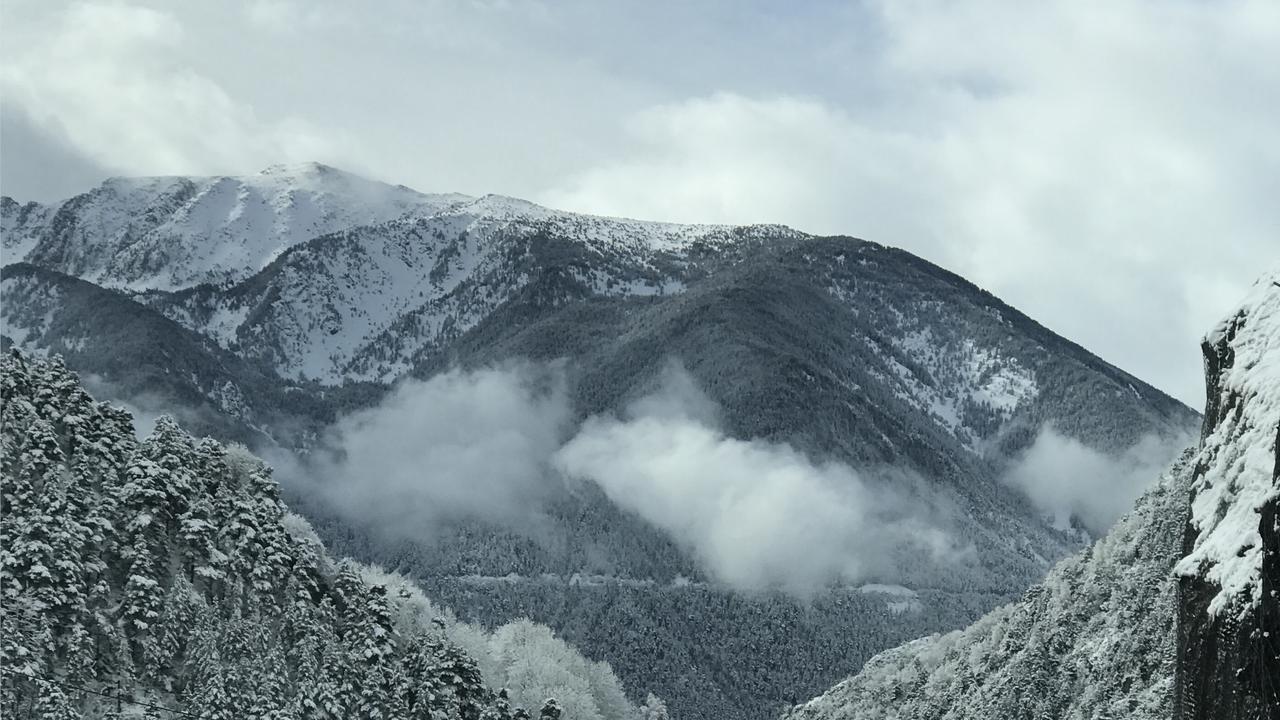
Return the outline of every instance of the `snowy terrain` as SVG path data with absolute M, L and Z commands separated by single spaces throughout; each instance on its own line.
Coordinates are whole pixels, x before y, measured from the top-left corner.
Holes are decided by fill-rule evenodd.
M 295 166 L 272 166 L 251 177 L 183 177 L 111 178 L 93 191 L 61 203 L 20 205 L 11 199 L 3 200 L 2 224 L 4 263 L 30 261 L 112 288 L 173 290 L 198 284 L 237 281 L 257 272 L 290 247 L 323 234 L 355 226 L 383 222 L 414 213 L 427 214 L 470 199 L 459 195 L 423 195 L 407 188 L 375 182 L 314 162 Z
M 524 616 L 546 624 L 594 660 L 607 659 L 628 687 L 653 689 L 684 717 L 767 717 L 828 687 L 877 652 L 921 635 L 964 625 L 1020 592 L 1081 543 L 1081 530 L 1059 527 L 999 476 L 1027 451 L 1045 425 L 1101 454 L 1121 454 L 1148 436 L 1178 436 L 1199 423 L 1195 412 L 1062 338 L 965 280 L 902 251 L 849 237 L 815 237 L 780 226 L 690 226 L 575 215 L 504 197 L 424 196 L 310 165 L 245 178 L 113 180 L 93 192 L 48 207 L 3 201 L 3 220 L 24 260 L 0 271 L 0 331 L 4 341 L 33 354 L 60 354 L 100 386 L 150 413 L 175 411 L 196 431 L 273 448 L 312 450 L 341 417 L 378 407 L 400 382 L 520 362 L 560 369 L 570 424 L 617 413 L 651 391 L 674 359 L 717 411 L 725 440 L 787 448 L 819 465 L 836 462 L 873 477 L 892 467 L 924 504 L 936 504 L 955 540 L 971 549 L 963 563 L 938 563 L 908 552 L 895 553 L 890 572 L 818 588 L 806 604 L 782 592 L 742 593 L 723 584 L 678 537 L 613 502 L 597 485 L 558 482 L 527 513 L 538 522 L 536 534 L 481 517 L 453 517 L 423 536 L 393 537 L 345 517 L 303 485 L 285 489 L 332 549 L 346 555 L 398 567 L 466 620 L 494 628 Z M 249 225 L 191 222 L 198 189 L 271 186 L 252 197 L 320 196 L 329 212 L 310 238 L 290 211 Z M 204 212 L 206 219 L 231 217 L 231 202 Z
M 1204 340 L 1208 349 L 1229 349 L 1232 363 L 1210 382 L 1218 390 L 1219 422 L 1209 426 L 1198 460 L 1200 471 L 1194 484 L 1191 525 L 1195 533 L 1194 549 L 1178 563 L 1178 574 L 1204 577 L 1219 589 L 1208 608 L 1211 615 L 1230 612 L 1241 615 L 1255 609 L 1262 600 L 1262 569 L 1263 543 L 1259 533 L 1259 514 L 1266 503 L 1276 501 L 1280 493 L 1272 475 L 1277 467 L 1275 443 L 1280 426 L 1280 270 L 1261 277 L 1240 307 L 1212 330 Z
M 170 419 L 162 417 L 148 436 L 136 438 L 129 413 L 94 400 L 62 364 L 7 355 L 0 362 L 4 420 L 0 440 L 0 463 L 6 473 L 0 563 L 5 615 L 0 714 L 7 718 L 98 718 L 143 717 L 143 709 L 205 717 L 381 717 L 474 720 L 478 717 L 511 719 L 516 707 L 543 709 L 550 699 L 567 716 L 584 720 L 653 720 L 628 701 L 610 666 L 584 658 L 549 629 L 524 619 L 490 630 L 462 623 L 400 575 L 331 556 L 305 519 L 286 511 L 267 467 L 241 447 L 191 439 Z

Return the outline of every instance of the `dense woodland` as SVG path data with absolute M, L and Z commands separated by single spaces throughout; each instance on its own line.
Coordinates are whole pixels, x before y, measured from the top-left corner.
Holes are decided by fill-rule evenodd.
M 1020 600 L 995 610 L 967 628 L 915 641 L 874 656 L 858 673 L 821 696 L 791 710 L 786 720 L 961 720 L 967 718 L 998 718 L 1009 720 L 1071 719 L 1162 720 L 1172 716 L 1177 628 L 1177 583 L 1172 570 L 1180 554 L 1194 461 L 1189 451 L 1138 501 L 1137 506 L 1094 545 L 1056 565 L 1043 581 L 1029 588 Z
M 539 717 L 554 720 L 567 711 L 575 718 L 665 717 L 661 701 L 652 697 L 640 711 L 629 706 L 608 666 L 587 662 L 539 625 L 517 621 L 488 636 L 440 612 L 403 578 L 328 556 L 304 520 L 286 511 L 269 468 L 240 446 L 190 438 L 171 420 L 163 417 L 149 437 L 137 441 L 129 414 L 94 400 L 60 361 L 29 360 L 15 354 L 0 361 L 3 420 L 0 471 L 4 483 L 0 575 L 4 606 L 0 716 L 43 720 L 129 716 L 245 719 L 456 718 L 468 720 Z M 558 687 L 563 695 L 520 706 L 517 700 Z M 485 670 L 512 685 L 509 691 L 485 683 Z

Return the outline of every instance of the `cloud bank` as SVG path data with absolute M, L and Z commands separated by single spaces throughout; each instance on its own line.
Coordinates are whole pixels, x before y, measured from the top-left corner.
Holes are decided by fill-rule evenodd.
M 466 373 L 454 370 L 425 381 L 404 381 L 380 406 L 351 414 L 337 422 L 322 441 L 322 449 L 296 461 L 273 458 L 285 480 L 319 492 L 339 512 L 378 531 L 396 536 L 429 539 L 442 519 L 482 518 L 503 523 L 526 519 L 547 491 L 548 460 L 562 440 L 569 414 L 563 378 L 551 369 L 522 365 Z
M 620 416 L 595 416 L 573 429 L 563 374 L 558 369 L 525 364 L 470 372 L 452 371 L 428 380 L 402 383 L 382 404 L 339 420 L 309 457 L 270 456 L 282 481 L 319 499 L 350 520 L 388 536 L 430 542 L 444 526 L 475 519 L 535 534 L 546 502 L 575 482 L 595 482 L 619 507 L 635 513 L 684 546 L 716 580 L 743 591 L 781 591 L 804 599 L 832 584 L 898 580 L 904 563 L 914 567 L 967 556 L 949 532 L 950 508 L 922 478 L 900 471 L 859 472 L 841 463 L 815 461 L 785 444 L 733 439 L 719 430 L 720 409 L 677 364 L 668 367 L 654 391 L 632 402 Z
M 1190 436 L 1164 438 L 1148 434 L 1118 457 L 1101 453 L 1057 432 L 1052 426 L 1044 426 L 1032 446 L 1003 476 L 1003 481 L 1025 493 L 1037 509 L 1051 517 L 1058 528 L 1067 529 L 1075 519 L 1095 537 L 1103 535 L 1119 517 L 1132 508 L 1137 499 L 1159 476 L 1178 454 L 1195 440 Z
M 895 577 L 904 550 L 922 564 L 960 552 L 944 528 L 942 515 L 919 483 L 901 472 L 869 478 L 838 462 L 816 462 L 785 444 L 732 439 L 710 424 L 710 402 L 693 388 L 692 381 L 678 369 L 669 372 L 663 389 L 632 404 L 621 417 L 593 417 L 555 454 L 554 465 L 570 476 L 595 481 L 615 503 L 640 515 L 690 549 L 716 579 L 746 591 L 779 590 L 804 597 L 833 582 L 855 583 L 873 577 Z

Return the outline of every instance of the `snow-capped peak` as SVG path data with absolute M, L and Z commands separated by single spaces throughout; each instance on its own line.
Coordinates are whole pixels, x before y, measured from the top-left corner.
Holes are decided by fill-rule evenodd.
M 54 205 L 33 207 L 4 204 L 5 263 L 25 260 L 104 285 L 139 290 L 173 290 L 208 282 L 217 283 L 240 280 L 262 269 L 290 247 L 322 235 L 408 216 L 427 216 L 472 198 L 456 194 L 426 195 L 405 187 L 378 182 L 318 163 L 275 165 L 248 176 L 110 178 L 92 191 Z
M 270 176 L 299 176 L 311 174 L 319 174 L 340 173 L 346 175 L 350 174 L 316 161 L 308 161 L 299 163 L 278 163 L 270 165 L 260 171 L 257 175 Z

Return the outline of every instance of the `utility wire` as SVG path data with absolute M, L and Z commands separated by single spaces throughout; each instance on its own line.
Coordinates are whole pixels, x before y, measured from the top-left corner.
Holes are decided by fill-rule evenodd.
M 12 676 L 58 685 L 65 688 L 77 690 L 109 699 L 142 707 L 164 711 L 173 715 L 194 718 L 199 718 L 199 715 L 159 705 L 139 701 L 120 695 L 115 695 L 98 691 L 82 686 L 51 679 L 42 678 L 17 672 L 8 668 L 0 668 Z

